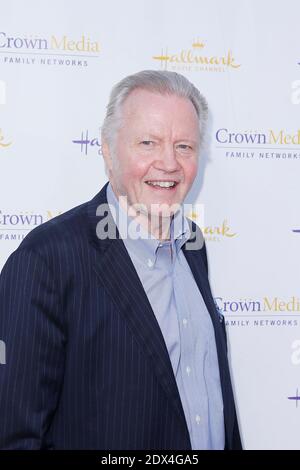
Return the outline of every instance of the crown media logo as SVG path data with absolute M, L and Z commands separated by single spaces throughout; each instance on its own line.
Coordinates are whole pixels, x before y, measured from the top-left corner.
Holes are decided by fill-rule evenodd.
M 300 323 L 300 298 L 293 296 L 289 298 L 271 297 L 266 296 L 260 299 L 243 298 L 237 299 L 225 299 L 222 297 L 214 297 L 217 310 L 224 314 L 226 326 L 233 327 L 271 327 L 276 328 L 299 327 Z
M 48 209 L 44 214 L 39 213 L 29 212 L 4 212 L 0 209 L 0 241 L 17 241 L 21 242 L 25 237 L 32 229 L 45 222 L 62 213 L 60 212 L 54 213 Z
M 170 51 L 168 47 L 162 50 L 160 54 L 152 56 L 152 59 L 159 62 L 162 69 L 166 70 L 168 69 L 173 71 L 212 72 L 224 72 L 228 70 L 236 70 L 240 68 L 241 64 L 237 63 L 231 50 L 223 51 L 220 53 L 216 54 L 206 51 L 206 44 L 198 39 L 196 39 L 188 48 L 177 51 Z
M 225 127 L 221 127 L 215 133 L 215 148 L 221 151 L 227 159 L 235 158 L 245 160 L 275 160 L 288 161 L 300 159 L 300 129 L 291 132 L 284 129 L 277 130 L 271 129 L 267 131 L 250 131 L 232 130 Z
M 84 67 L 89 65 L 89 59 L 99 58 L 100 49 L 100 43 L 83 34 L 79 37 L 74 38 L 67 35 L 51 35 L 48 37 L 41 37 L 37 35 L 15 35 L 9 34 L 0 30 L 0 56 L 5 65 L 18 64 L 49 66 L 55 65 L 73 67 Z

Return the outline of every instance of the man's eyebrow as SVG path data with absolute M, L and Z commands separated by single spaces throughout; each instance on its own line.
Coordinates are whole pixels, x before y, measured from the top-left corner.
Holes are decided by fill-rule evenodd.
M 184 138 L 185 137 L 177 139 L 176 140 L 177 144 L 179 142 L 188 142 L 194 145 L 198 145 L 199 142 L 195 140 L 188 138 Z
M 141 133 L 138 137 L 138 139 L 144 139 L 145 141 L 145 138 L 150 139 L 162 140 L 162 137 L 161 137 L 157 134 L 152 133 L 148 132 L 143 132 L 145 133 Z M 187 137 L 180 137 L 175 140 L 176 144 L 178 142 L 188 142 L 194 144 L 192 145 L 197 145 L 198 143 L 198 141 Z
M 157 134 L 150 133 L 146 131 L 147 132 L 143 132 L 137 137 L 140 139 L 144 139 L 145 141 L 145 138 L 150 139 L 152 139 L 161 140 L 161 136 L 160 138 Z

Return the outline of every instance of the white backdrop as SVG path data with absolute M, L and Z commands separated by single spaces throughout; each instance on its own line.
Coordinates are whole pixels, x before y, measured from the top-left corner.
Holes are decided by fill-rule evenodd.
M 300 449 L 299 429 L 300 409 L 300 305 L 299 276 L 300 216 L 299 212 L 300 140 L 300 70 L 299 29 L 300 3 L 296 0 L 184 0 L 130 0 L 126 1 L 74 0 L 0 0 L 0 268 L 28 232 L 38 224 L 92 197 L 106 181 L 99 143 L 99 132 L 111 86 L 126 75 L 144 69 L 167 69 L 182 72 L 205 94 L 210 106 L 210 133 L 199 174 L 188 202 L 204 203 L 204 219 L 194 213 L 195 221 L 205 230 L 213 292 L 218 305 L 226 317 L 233 380 L 244 447 L 248 449 Z

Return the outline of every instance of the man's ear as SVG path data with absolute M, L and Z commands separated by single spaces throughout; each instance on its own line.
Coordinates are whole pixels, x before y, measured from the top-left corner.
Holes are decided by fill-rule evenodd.
M 105 166 L 106 166 L 108 172 L 110 172 L 112 168 L 112 157 L 111 152 L 109 146 L 109 145 L 105 139 L 102 143 L 102 154 L 105 162 Z

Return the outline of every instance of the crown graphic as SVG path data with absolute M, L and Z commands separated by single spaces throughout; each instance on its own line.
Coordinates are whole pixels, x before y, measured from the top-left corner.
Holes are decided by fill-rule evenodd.
M 192 210 L 188 215 L 189 218 L 195 220 L 198 218 L 198 215 L 196 211 L 194 210 Z
M 192 43 L 192 47 L 195 48 L 202 48 L 206 45 L 204 43 L 199 41 L 199 39 L 198 39 Z

